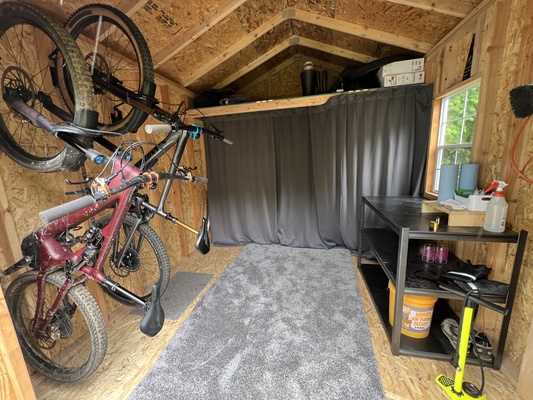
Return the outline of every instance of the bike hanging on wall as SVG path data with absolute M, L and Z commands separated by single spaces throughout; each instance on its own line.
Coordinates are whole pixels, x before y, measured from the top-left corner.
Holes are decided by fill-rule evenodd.
M 165 139 L 133 164 L 133 150 L 142 144 L 129 141 L 124 145 L 109 145 L 113 155 L 107 156 L 90 147 L 95 139 L 105 143 L 104 135 L 113 133 L 95 129 L 98 115 L 91 93 L 95 89 L 85 61 L 73 39 L 53 20 L 28 4 L 0 3 L 0 65 L 2 97 L 0 104 L 0 143 L 7 154 L 22 166 L 41 172 L 76 169 L 87 159 L 106 168 L 91 184 L 91 194 L 41 213 L 44 225 L 25 237 L 21 246 L 23 258 L 3 272 L 7 275 L 26 267 L 32 268 L 13 280 L 6 291 L 6 296 L 22 351 L 28 363 L 49 378 L 66 382 L 74 382 L 85 378 L 96 370 L 103 360 L 107 345 L 103 319 L 96 303 L 84 286 L 89 278 L 100 284 L 107 293 L 122 303 L 143 307 L 145 314 L 140 328 L 147 335 L 155 335 L 162 328 L 164 317 L 159 298 L 168 284 L 170 273 L 168 257 L 162 241 L 147 223 L 155 213 L 172 221 L 174 217 L 148 202 L 147 197 L 138 191 L 143 188 L 152 188 L 160 181 L 202 182 L 206 180 L 192 176 L 192 170 L 178 165 L 189 136 L 197 138 L 203 133 L 230 144 L 220 133 L 183 123 L 179 113 L 162 115 L 165 126 L 149 126 L 150 131 L 167 133 Z M 158 160 L 176 145 L 169 173 L 153 172 Z M 204 220 L 196 246 L 200 252 L 208 252 L 207 224 Z M 83 223 L 95 219 L 89 228 L 83 228 Z M 168 193 L 166 185 L 161 203 Z M 160 109 L 153 105 L 154 115 Z

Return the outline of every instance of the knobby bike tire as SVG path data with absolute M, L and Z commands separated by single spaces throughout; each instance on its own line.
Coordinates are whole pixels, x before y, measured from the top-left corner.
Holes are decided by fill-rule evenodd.
M 140 224 L 135 233 L 133 245 L 130 245 L 122 263 L 118 266 L 115 257 L 123 248 L 127 235 L 132 231 L 136 221 L 134 217 L 128 215 L 114 241 L 113 248 L 104 264 L 104 272 L 107 276 L 146 301 L 151 297 L 152 284 L 159 283 L 161 295 L 166 289 L 170 279 L 170 261 L 166 250 L 162 241 L 155 231 L 146 223 Z M 103 286 L 105 292 L 120 303 L 130 306 L 138 306 L 138 304 Z M 111 216 L 107 216 L 98 221 L 103 227 L 109 223 Z
M 10 98 L 21 100 L 56 123 L 70 122 L 83 128 L 96 128 L 97 115 L 92 83 L 85 62 L 77 45 L 63 26 L 41 11 L 26 4 L 6 2 L 0 4 L 0 81 L 3 97 L 9 92 Z M 59 139 L 54 138 L 49 132 L 29 122 L 23 117 L 11 109 L 4 97 L 0 102 L 0 145 L 5 153 L 15 162 L 28 169 L 40 172 L 77 171 L 85 160 L 85 156 Z M 60 67 L 68 69 L 75 107 L 68 109 L 60 93 L 57 71 Z M 56 111 L 48 111 L 43 104 L 50 102 L 64 111 L 60 114 Z M 94 138 L 87 136 L 78 136 L 79 140 L 90 148 Z
M 71 288 L 43 337 L 37 338 L 30 328 L 34 314 L 37 292 L 37 279 L 38 271 L 28 271 L 18 277 L 11 283 L 6 292 L 6 298 L 22 352 L 26 361 L 41 374 L 53 380 L 64 382 L 74 382 L 82 380 L 96 371 L 103 361 L 107 348 L 107 337 L 104 322 L 100 311 L 94 299 L 83 285 L 78 285 Z M 66 279 L 65 274 L 61 271 L 50 274 L 46 277 L 45 292 L 45 307 L 43 311 L 44 316 L 60 288 Z
M 138 99 L 150 102 L 155 93 L 154 72 L 151 55 L 147 44 L 141 32 L 131 19 L 120 11 L 108 5 L 92 4 L 78 9 L 69 19 L 66 24 L 66 28 L 77 42 L 94 76 L 99 75 L 108 83 L 116 82 L 130 90 L 138 95 Z M 148 114 L 126 103 L 125 99 L 107 91 L 105 87 L 97 85 L 95 80 L 95 91 L 99 108 L 99 129 L 113 131 L 118 133 L 135 132 L 147 118 Z M 95 48 L 99 49 L 95 57 Z M 108 49 L 115 49 L 113 53 Z M 98 36 L 99 40 L 94 39 Z

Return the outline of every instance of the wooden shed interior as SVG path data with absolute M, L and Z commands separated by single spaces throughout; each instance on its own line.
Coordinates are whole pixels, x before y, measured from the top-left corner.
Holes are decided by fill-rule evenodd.
M 183 0 L 177 3 L 169 0 L 102 0 L 128 15 L 145 37 L 153 60 L 157 90 L 155 96 L 169 112 L 182 101 L 188 104 L 188 119 L 199 121 L 204 117 L 319 105 L 340 94 L 331 89 L 342 72 L 348 69 L 356 70 L 378 60 L 398 57 L 425 58 L 425 84 L 433 84 L 433 103 L 427 171 L 435 171 L 441 99 L 478 81 L 480 92 L 471 161 L 480 164 L 479 183 L 504 176 L 507 183 L 506 196 L 509 206 L 507 225 L 515 231 L 533 231 L 533 187 L 523 176 L 533 179 L 533 170 L 529 162 L 533 156 L 533 123 L 514 116 L 509 103 L 510 89 L 533 83 L 533 1 L 526 0 Z M 45 398 L 125 398 L 149 369 L 159 353 L 193 308 L 195 302 L 178 321 L 171 322 L 151 343 L 138 331 L 136 319 L 127 308 L 104 295 L 96 283 L 88 287 L 102 310 L 109 331 L 110 345 L 115 360 L 107 359 L 98 372 L 99 386 L 95 389 L 93 378 L 75 385 L 63 385 L 46 379 L 29 369 L 29 379 L 13 332 L 8 329 L 9 314 L 2 295 L 0 299 L 0 392 L 3 398 Z M 3 270 L 21 258 L 20 241 L 39 224 L 38 213 L 69 199 L 64 194 L 73 187 L 61 184 L 67 178 L 79 182 L 80 173 L 57 172 L 46 175 L 23 169 L 1 152 L 0 157 L 0 260 Z M 486 396 L 494 399 L 528 398 L 533 388 L 533 250 L 530 234 L 524 256 L 501 371 L 487 371 Z M 448 363 L 393 355 L 363 281 L 358 276 L 382 381 L 389 399 L 447 398 L 433 382 L 437 371 L 454 371 Z M 240 248 L 216 248 L 203 258 L 194 251 L 195 234 L 155 218 L 153 226 L 164 240 L 174 271 L 205 272 L 215 274 L 211 285 L 235 257 Z M 452 249 L 459 257 L 492 266 L 494 280 L 508 281 L 516 248 L 508 244 L 467 242 L 458 244 Z M 200 221 L 207 198 L 207 190 L 199 186 L 174 185 L 168 203 L 174 215 L 187 222 Z M 63 24 L 74 11 L 94 2 L 86 0 L 22 0 L 43 10 Z M 306 61 L 312 61 L 325 79 L 322 93 L 302 97 L 300 74 Z M 201 140 L 189 143 L 184 155 L 185 164 L 198 166 L 198 176 L 207 175 L 205 143 Z M 497 331 L 502 318 L 481 310 L 477 320 L 489 335 Z M 434 199 L 433 179 L 428 172 L 425 190 L 427 198 Z M 147 365 L 124 365 L 140 354 Z M 377 86 L 355 86 L 343 91 L 374 90 Z M 223 98 L 235 99 L 238 104 L 216 105 Z M 470 52 L 470 76 L 464 80 L 464 72 Z M 135 138 L 145 138 L 144 130 L 140 129 Z M 204 108 L 206 98 L 216 103 Z M 5 290 L 12 275 L 1 284 Z M 517 173 L 513 163 L 519 166 L 522 177 Z

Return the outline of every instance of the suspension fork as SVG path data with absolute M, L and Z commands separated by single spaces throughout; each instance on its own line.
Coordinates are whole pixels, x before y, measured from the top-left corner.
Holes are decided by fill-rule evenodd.
M 55 271 L 39 271 L 37 278 L 37 283 L 38 291 L 34 317 L 32 321 L 32 330 L 36 335 L 38 337 L 46 337 L 45 329 L 50 324 L 53 317 L 56 313 L 65 298 L 65 297 L 70 289 L 75 286 L 86 281 L 86 276 L 82 275 L 74 279 L 70 278 L 67 278 L 60 289 L 51 307 L 46 312 L 46 314 L 43 318 L 45 295 L 46 295 L 45 290 L 46 276 Z
M 121 266 L 125 253 L 132 243 L 134 239 L 135 233 L 140 225 L 148 222 L 151 218 L 149 210 L 145 209 L 141 207 L 144 201 L 144 197 L 142 196 L 136 195 L 133 200 L 134 204 L 133 205 L 137 218 L 134 225 L 128 233 L 125 230 L 126 240 L 121 250 L 119 252 L 119 233 L 120 227 L 117 232 L 112 247 L 112 260 L 116 263 L 117 267 Z

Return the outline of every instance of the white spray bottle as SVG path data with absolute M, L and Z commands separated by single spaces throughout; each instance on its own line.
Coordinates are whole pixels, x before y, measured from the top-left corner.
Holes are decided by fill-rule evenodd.
M 508 205 L 505 199 L 503 188 L 508 185 L 502 181 L 493 181 L 498 184 L 498 186 L 487 206 L 483 228 L 488 231 L 497 233 L 502 232 L 505 230 L 506 217 L 508 209 Z

